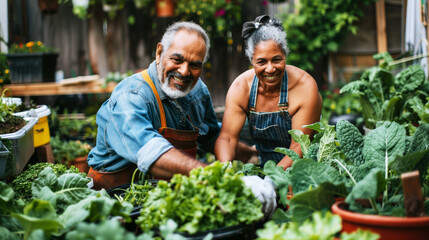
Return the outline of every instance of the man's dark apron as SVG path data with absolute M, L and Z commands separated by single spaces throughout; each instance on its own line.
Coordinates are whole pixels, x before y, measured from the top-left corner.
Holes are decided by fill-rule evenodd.
M 156 98 L 160 112 L 161 128 L 158 129 L 159 133 L 166 139 L 176 148 L 196 159 L 197 143 L 197 139 L 199 135 L 199 130 L 179 130 L 167 127 L 165 114 L 163 106 L 157 90 L 146 69 L 141 73 L 144 79 L 150 86 Z M 135 163 L 130 165 L 120 170 L 112 172 L 99 172 L 91 167 L 88 173 L 88 177 L 92 177 L 94 182 L 94 186 L 93 188 L 98 190 L 102 188 L 109 189 L 113 187 L 128 183 L 130 184 L 133 173 L 137 167 Z

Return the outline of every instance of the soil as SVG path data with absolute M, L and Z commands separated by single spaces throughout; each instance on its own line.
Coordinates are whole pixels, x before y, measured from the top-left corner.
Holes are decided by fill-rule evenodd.
M 0 122 L 0 134 L 4 134 L 13 133 L 19 130 L 24 127 L 27 123 L 22 117 L 20 117 L 12 116 L 12 118 L 8 118 L 6 122 Z

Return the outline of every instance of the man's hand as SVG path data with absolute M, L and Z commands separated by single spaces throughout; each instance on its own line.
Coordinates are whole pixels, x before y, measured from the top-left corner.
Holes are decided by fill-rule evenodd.
M 243 176 L 243 180 L 246 186 L 250 188 L 255 196 L 262 204 L 262 210 L 264 214 L 265 219 L 269 218 L 274 212 L 277 206 L 276 199 L 276 195 L 273 182 L 272 182 L 271 178 L 267 177 L 263 179 L 257 176 Z

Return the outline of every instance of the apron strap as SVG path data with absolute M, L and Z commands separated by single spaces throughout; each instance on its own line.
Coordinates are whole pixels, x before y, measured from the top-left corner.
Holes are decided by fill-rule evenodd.
M 149 75 L 147 70 L 145 70 L 141 72 L 141 74 L 144 80 L 148 83 L 152 90 L 155 96 L 159 106 L 160 112 L 161 128 L 165 128 L 167 127 L 165 114 L 164 110 L 163 105 L 160 98 L 155 86 Z

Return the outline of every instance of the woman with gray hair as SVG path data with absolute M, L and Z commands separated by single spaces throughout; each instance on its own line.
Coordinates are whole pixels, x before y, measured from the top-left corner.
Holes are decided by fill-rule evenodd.
M 221 131 L 215 145 L 216 158 L 224 162 L 233 161 L 240 132 L 247 118 L 249 125 L 250 134 L 256 144 L 260 162 L 262 166 L 269 160 L 273 160 L 285 169 L 292 165 L 292 160 L 283 154 L 273 151 L 277 146 L 291 149 L 302 157 L 302 152 L 299 144 L 292 139 L 288 131 L 292 129 L 301 130 L 304 134 L 313 135 L 314 131 L 302 126 L 314 123 L 320 120 L 322 101 L 316 82 L 308 73 L 294 66 L 285 64 L 289 50 L 286 41 L 286 33 L 283 28 L 281 22 L 266 15 L 262 15 L 251 21 L 243 24 L 242 36 L 246 43 L 246 48 L 245 52 L 253 67 L 237 77 L 232 84 L 227 95 L 225 109 Z

